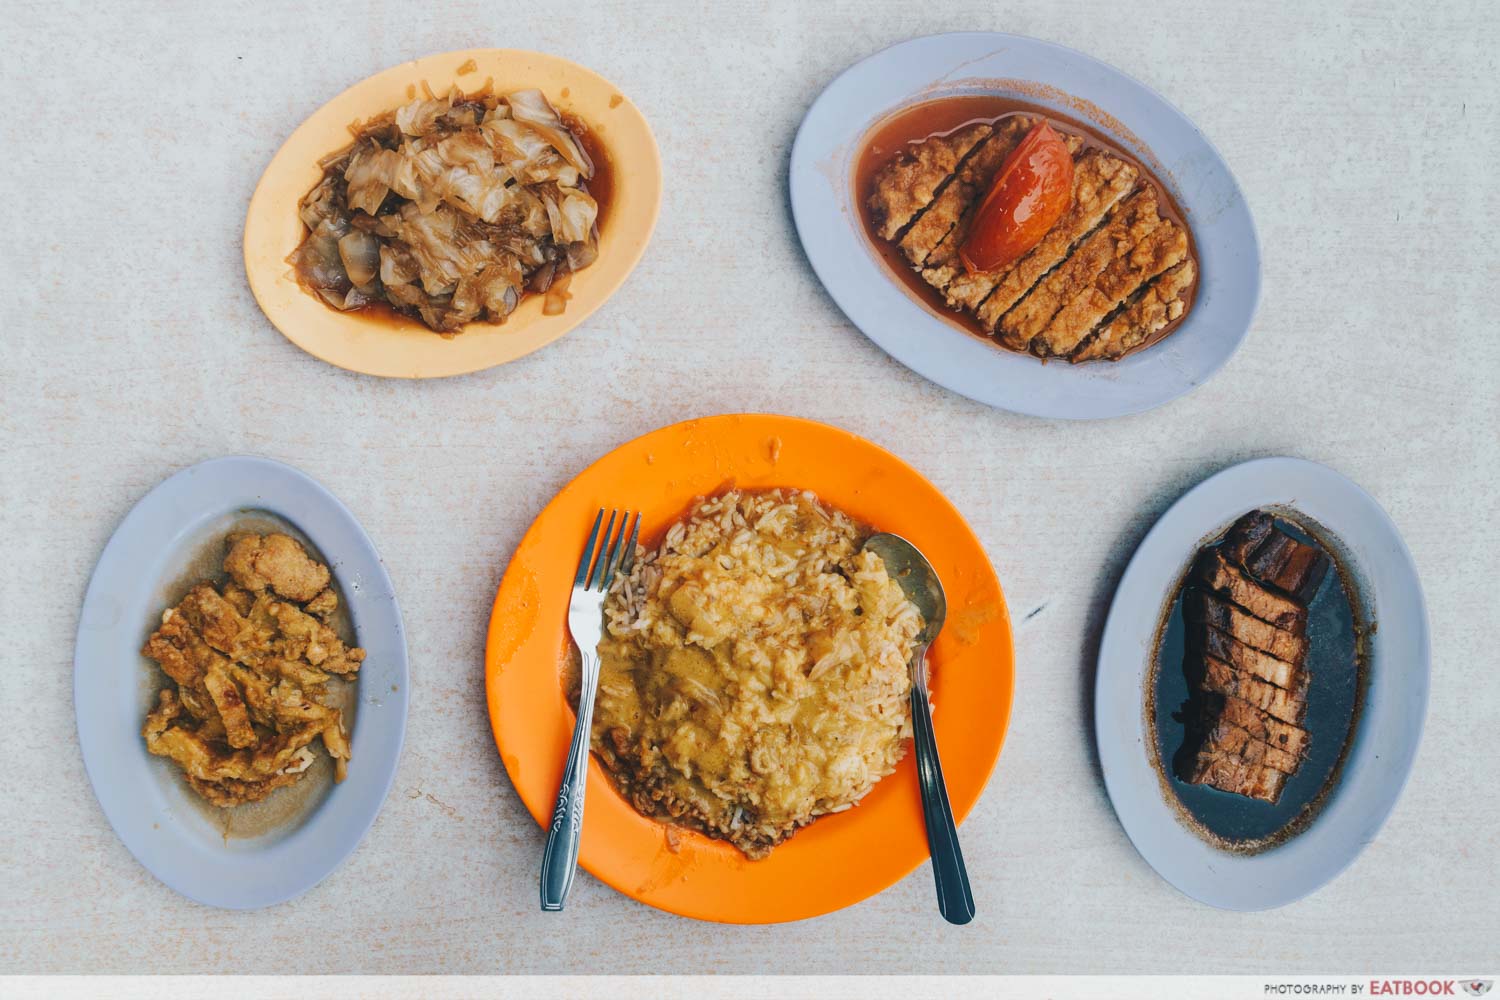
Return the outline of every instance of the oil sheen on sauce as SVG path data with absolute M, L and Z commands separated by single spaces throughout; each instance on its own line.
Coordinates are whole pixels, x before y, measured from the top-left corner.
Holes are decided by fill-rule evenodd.
M 1161 214 L 1182 226 L 1189 236 L 1189 257 L 1197 264 L 1198 257 L 1192 231 L 1168 189 L 1141 160 L 1110 140 L 1096 127 L 1041 106 L 998 95 L 958 95 L 918 103 L 894 113 L 877 123 L 862 139 L 852 179 L 862 230 L 873 252 L 908 293 L 941 319 L 1003 350 L 1010 350 L 991 337 L 972 314 L 950 308 L 941 293 L 921 279 L 895 244 L 880 238 L 868 204 L 877 173 L 905 148 L 977 123 L 993 124 L 1011 116 L 1024 114 L 1045 119 L 1060 131 L 1083 136 L 1085 148 L 1101 148 L 1137 167 L 1142 181 L 1156 190 Z M 1184 296 L 1187 306 L 1182 315 L 1130 353 L 1139 353 L 1172 333 L 1192 310 L 1198 284 L 1197 277 Z

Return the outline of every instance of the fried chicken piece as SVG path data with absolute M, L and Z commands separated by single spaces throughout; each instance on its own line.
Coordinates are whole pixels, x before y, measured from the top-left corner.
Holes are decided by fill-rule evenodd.
M 994 284 L 987 285 L 983 294 L 979 293 L 980 282 L 968 280 L 971 276 L 961 258 L 960 249 L 967 240 L 975 217 L 994 181 L 993 172 L 983 189 L 979 190 L 957 225 L 952 228 L 946 238 L 928 257 L 922 276 L 926 282 L 944 293 L 949 305 L 955 308 L 975 308 Z M 1083 139 L 1076 135 L 1064 135 L 1063 140 L 1071 155 L 1076 157 L 1082 149 Z M 1075 168 L 1075 192 L 1078 184 L 1078 176 Z M 1006 155 L 1020 143 L 1018 139 Z
M 243 696 L 229 674 L 226 661 L 213 664 L 205 674 L 204 685 L 224 727 L 226 741 L 232 748 L 244 748 L 254 745 L 259 739 L 252 726 Z
M 200 583 L 191 589 L 176 609 L 212 648 L 241 663 L 254 663 L 265 654 L 270 638 L 270 632 L 243 616 L 208 583 Z
M 977 123 L 944 136 L 931 138 L 904 151 L 877 173 L 874 180 L 874 189 L 868 200 L 880 237 L 893 241 L 899 232 L 924 211 L 977 143 L 989 135 L 991 127 Z
M 326 588 L 303 606 L 303 610 L 327 622 L 337 610 L 338 604 L 336 593 L 330 588 Z
M 321 702 L 331 674 L 353 677 L 364 658 L 364 650 L 347 647 L 328 623 L 339 605 L 326 568 L 314 562 L 287 536 L 234 535 L 224 566 L 236 578 L 219 593 L 207 582 L 194 586 L 177 606 L 163 613 L 162 625 L 148 638 L 142 653 L 158 662 L 176 686 L 162 691 L 142 730 L 149 752 L 176 762 L 194 791 L 215 806 L 226 807 L 257 801 L 298 780 L 316 757 L 310 744 L 321 738 L 335 765 L 335 780 L 344 780 L 351 751 L 340 710 Z M 305 594 L 305 609 L 280 596 L 287 592 Z
M 1182 316 L 1187 304 L 1184 294 L 1190 287 L 1196 274 L 1194 263 L 1188 260 L 1167 271 L 1146 289 L 1143 294 L 1098 330 L 1068 357 L 1071 362 L 1078 362 L 1101 359 L 1118 359 L 1144 343 L 1151 337 Z
M 161 626 L 150 636 L 142 649 L 142 654 L 158 663 L 166 674 L 181 687 L 188 688 L 201 687 L 203 675 L 218 654 L 214 653 L 192 627 L 185 616 L 173 607 L 163 613 Z
M 277 642 L 278 649 L 286 659 L 303 660 L 322 671 L 348 677 L 357 672 L 365 654 L 363 649 L 347 647 L 332 628 L 289 603 L 269 600 L 265 609 L 276 623 L 281 638 Z
M 310 557 L 298 542 L 285 534 L 273 533 L 263 536 L 248 534 L 231 535 L 229 550 L 224 562 L 224 568 L 239 586 L 251 592 L 258 592 L 268 588 L 284 599 L 300 602 L 311 601 L 328 586 L 331 577 L 328 568 Z
M 922 268 L 928 264 L 930 255 L 942 244 L 962 218 L 987 191 L 1004 160 L 1020 142 L 1026 131 L 1035 120 L 1024 115 L 1003 120 L 962 165 L 953 179 L 899 241 L 898 245 L 913 267 Z
M 1003 271 L 964 275 L 949 287 L 949 303 L 974 309 L 984 329 L 993 331 L 1000 318 L 1028 293 L 1044 276 L 1066 258 L 1078 243 L 1096 229 L 1106 216 L 1134 187 L 1139 176 L 1137 168 L 1122 159 L 1101 151 L 1091 151 L 1077 159 L 1074 178 L 1074 199 L 1068 211 L 1031 251 Z

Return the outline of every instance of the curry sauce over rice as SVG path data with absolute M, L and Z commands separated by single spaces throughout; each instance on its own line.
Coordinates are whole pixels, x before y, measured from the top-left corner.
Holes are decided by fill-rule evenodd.
M 910 729 L 908 662 L 924 622 L 875 554 L 860 549 L 871 531 L 806 492 L 777 490 L 755 493 L 732 491 L 702 502 L 669 530 L 657 550 L 640 554 L 630 573 L 616 581 L 605 604 L 606 632 L 599 649 L 602 665 L 592 733 L 594 749 L 636 810 L 731 842 L 751 858 L 760 858 L 812 819 L 852 807 L 902 759 Z

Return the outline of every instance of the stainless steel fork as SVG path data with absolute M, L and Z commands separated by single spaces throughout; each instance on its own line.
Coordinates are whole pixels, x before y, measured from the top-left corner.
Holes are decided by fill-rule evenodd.
M 601 539 L 600 530 L 605 511 L 601 508 L 592 527 L 576 575 L 569 606 L 568 629 L 581 654 L 581 684 L 576 723 L 544 851 L 540 879 L 540 895 L 542 911 L 561 911 L 574 881 L 583 821 L 592 718 L 599 680 L 600 666 L 598 647 L 603 631 L 603 602 L 617 571 L 630 573 L 640 526 L 640 514 L 636 514 L 632 527 L 630 511 L 626 511 L 617 534 L 615 528 L 619 510 L 611 511 Z

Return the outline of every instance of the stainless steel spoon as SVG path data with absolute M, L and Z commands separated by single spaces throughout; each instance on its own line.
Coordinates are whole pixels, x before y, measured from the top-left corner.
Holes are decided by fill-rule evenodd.
M 921 613 L 926 626 L 918 637 L 910 665 L 912 679 L 911 704 L 915 751 L 924 815 L 940 912 L 952 924 L 966 924 L 974 917 L 975 908 L 938 755 L 930 711 L 926 654 L 945 622 L 946 602 L 941 582 L 928 560 L 908 540 L 886 532 L 871 536 L 863 546 L 880 556 L 889 574 Z

